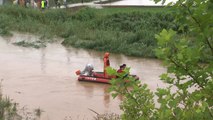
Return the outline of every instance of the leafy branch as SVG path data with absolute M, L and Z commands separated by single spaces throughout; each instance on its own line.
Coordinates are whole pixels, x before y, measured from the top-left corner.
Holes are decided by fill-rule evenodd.
M 203 34 L 206 42 L 210 49 L 211 49 L 212 55 L 213 57 L 213 47 L 210 42 L 207 36 L 206 37 L 203 30 L 203 26 L 202 28 L 201 24 L 197 18 L 193 16 L 193 14 L 190 8 L 190 6 L 188 6 L 182 3 L 180 3 L 181 6 L 185 8 L 188 12 L 190 16 L 192 19 L 192 20 L 196 21 L 195 22 L 198 26 L 200 30 Z

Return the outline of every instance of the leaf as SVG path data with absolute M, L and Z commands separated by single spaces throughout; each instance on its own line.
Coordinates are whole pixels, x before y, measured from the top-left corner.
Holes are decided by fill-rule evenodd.
M 107 67 L 106 70 L 109 75 L 116 75 L 117 73 L 118 72 L 114 69 L 110 67 Z
M 182 53 L 178 53 L 177 56 L 179 60 L 183 60 L 183 54 Z
M 197 109 L 196 112 L 197 113 L 201 113 L 201 109 Z
M 171 39 L 172 38 L 176 35 L 176 32 L 170 29 L 168 32 L 166 29 L 163 29 L 159 35 L 155 35 L 155 37 L 158 41 L 158 44 L 161 46 L 167 45 L 167 44 Z
M 118 95 L 118 93 L 113 93 L 111 94 L 113 98 L 113 99 L 117 97 Z

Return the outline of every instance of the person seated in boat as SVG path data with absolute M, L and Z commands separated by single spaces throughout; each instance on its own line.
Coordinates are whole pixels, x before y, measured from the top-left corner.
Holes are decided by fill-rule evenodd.
M 92 64 L 87 64 L 85 68 L 81 73 L 81 75 L 89 76 L 93 76 L 93 72 L 94 68 Z
M 104 59 L 103 57 L 104 63 L 104 78 L 108 78 L 110 76 L 107 75 L 106 68 L 110 66 L 109 55 L 110 55 L 107 51 L 104 55 Z
M 123 73 L 125 68 L 126 68 L 126 64 L 122 64 L 121 66 L 120 64 L 120 67 L 117 71 L 117 73 Z M 122 77 L 124 78 L 128 76 L 130 74 L 126 74 Z M 118 78 L 120 76 L 115 76 Z
M 126 68 L 126 64 L 122 64 L 124 65 L 120 65 L 120 67 L 117 71 L 117 73 L 122 73 L 125 68 Z

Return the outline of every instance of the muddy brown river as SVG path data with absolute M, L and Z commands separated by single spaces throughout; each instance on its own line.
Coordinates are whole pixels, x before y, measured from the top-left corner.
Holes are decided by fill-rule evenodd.
M 27 111 L 32 111 L 35 109 L 39 108 L 43 111 L 40 120 L 66 120 L 70 119 L 75 120 L 91 120 L 95 114 L 88 109 L 91 109 L 99 113 L 115 113 L 120 114 L 119 103 L 122 101 L 118 98 L 113 99 L 107 91 L 107 90 L 110 85 L 97 83 L 83 82 L 77 81 L 77 77 L 74 72 L 79 69 L 84 69 L 85 65 L 89 63 L 93 64 L 95 71 L 102 71 L 103 67 L 103 58 L 104 52 L 99 52 L 92 50 L 88 50 L 72 48 L 66 48 L 58 43 L 52 43 L 47 45 L 47 47 L 39 49 L 15 46 L 11 43 L 15 41 L 26 40 L 30 40 L 30 41 L 40 38 L 27 34 L 19 34 L 15 33 L 12 37 L 0 37 L 0 78 L 2 81 L 2 88 L 3 94 L 9 96 L 15 102 L 19 103 L 19 107 Z M 159 80 L 160 74 L 167 70 L 162 66 L 160 61 L 155 59 L 148 59 L 133 57 L 129 57 L 119 54 L 111 54 L 110 57 L 111 66 L 115 68 L 124 63 L 131 67 L 131 73 L 139 76 L 142 83 L 146 83 L 151 90 L 155 91 L 157 87 L 163 87 L 166 85 Z

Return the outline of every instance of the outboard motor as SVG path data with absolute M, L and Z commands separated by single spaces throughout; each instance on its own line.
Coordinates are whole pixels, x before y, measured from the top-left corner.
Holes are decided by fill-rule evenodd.
M 80 74 L 83 75 L 88 76 L 92 76 L 94 68 L 92 64 L 87 64 L 85 68 Z

